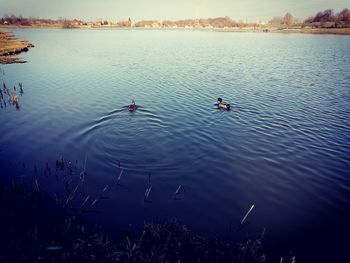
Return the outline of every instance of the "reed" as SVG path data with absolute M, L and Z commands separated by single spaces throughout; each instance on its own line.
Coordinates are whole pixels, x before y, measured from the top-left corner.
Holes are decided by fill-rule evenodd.
M 67 214 L 47 213 L 47 204 L 35 201 L 32 197 L 33 193 L 27 194 L 23 185 L 15 182 L 8 191 L 0 190 L 0 214 L 2 221 L 0 225 L 2 249 L 0 259 L 6 262 L 38 262 L 38 257 L 43 262 L 223 262 L 246 263 L 265 263 L 266 259 L 261 251 L 262 244 L 260 239 L 256 240 L 249 240 L 236 244 L 230 244 L 216 240 L 209 240 L 196 234 L 176 219 L 169 222 L 163 222 L 145 223 L 141 231 L 132 232 L 120 237 L 120 242 L 116 242 L 110 239 L 108 233 L 101 232 L 100 228 L 85 227 L 82 219 L 71 210 Z M 83 209 L 90 199 L 89 194 L 81 205 Z M 100 196 L 108 190 L 109 186 L 107 184 L 101 191 Z M 37 194 L 44 198 L 45 194 L 41 191 Z M 71 193 L 77 193 L 77 185 Z M 32 206 L 32 202 L 36 202 L 37 206 Z M 151 186 L 147 190 L 150 192 Z
M 99 199 L 97 198 L 90 204 L 90 208 L 91 208 L 96 204 Z
M 109 185 L 106 185 L 103 189 L 101 193 L 101 198 L 103 194 L 105 191 L 106 193 L 106 191 L 109 187 Z
M 68 179 L 65 183 L 65 187 L 64 185 L 65 190 L 68 194 L 72 194 L 71 193 L 70 187 L 69 189 L 71 182 L 72 184 L 72 178 L 70 177 L 68 177 Z
M 124 171 L 124 169 L 121 169 L 121 170 L 118 177 L 117 178 L 117 185 L 121 185 L 120 184 L 121 177 Z
M 177 189 L 176 190 L 173 195 L 173 199 L 177 198 L 184 190 L 182 189 L 184 189 L 182 185 L 179 185 Z
M 19 84 L 21 96 L 24 92 L 23 89 L 23 85 L 20 81 Z
M 106 192 L 109 187 L 109 185 L 106 185 L 103 189 L 98 197 L 90 204 L 90 208 L 91 208 L 102 198 L 104 193 Z
M 144 200 L 145 202 L 149 202 L 150 200 L 149 201 L 149 196 L 151 192 L 152 188 L 152 186 L 148 186 L 150 187 L 146 188 L 144 195 Z
M 6 108 L 7 106 L 6 100 L 8 101 L 8 105 L 14 105 L 17 111 L 18 110 L 20 109 L 19 98 L 16 92 L 17 90 L 16 85 L 13 86 L 13 91 L 9 91 L 11 90 L 8 88 L 7 89 L 7 85 L 4 79 L 2 80 L 3 84 L 1 89 L 0 87 L 0 107 L 2 108 Z M 23 94 L 23 89 L 21 85 L 20 88 L 20 92 L 19 92 L 22 97 Z M 2 101 L 3 99 L 3 103 Z
M 65 203 L 65 207 L 68 207 L 69 203 L 74 200 L 76 193 L 79 187 L 79 182 L 74 189 L 73 192 L 70 193 L 67 198 Z
M 33 192 L 32 190 L 33 194 L 38 194 L 40 191 L 38 180 L 39 179 L 35 179 L 33 185 Z
M 241 226 L 243 224 L 253 209 L 254 208 L 254 204 L 253 204 L 243 218 L 241 222 Z
M 88 195 L 84 200 L 80 207 L 82 210 L 89 199 L 90 199 L 90 195 Z
M 250 240 L 237 244 L 229 244 L 222 242 L 209 240 L 195 234 L 176 220 L 171 222 L 145 224 L 141 232 L 129 233 L 127 237 L 122 237 L 122 243 L 113 242 L 106 233 L 96 232 L 90 232 L 91 229 L 86 229 L 82 222 L 81 212 L 95 207 L 109 189 L 108 184 L 103 187 L 95 199 L 91 199 L 91 195 L 83 195 L 82 200 L 77 203 L 77 209 L 72 208 L 73 201 L 85 181 L 79 180 L 78 176 L 72 176 L 64 171 L 65 180 L 60 182 L 64 184 L 64 188 L 68 194 L 67 198 L 60 201 L 58 195 L 54 195 L 52 204 L 59 207 L 59 220 L 55 219 L 51 230 L 41 222 L 51 222 L 47 214 L 47 205 L 51 197 L 45 193 L 45 185 L 40 185 L 44 188 L 39 190 L 39 183 L 37 177 L 34 181 L 32 191 L 22 197 L 29 202 L 29 213 L 44 208 L 38 217 L 41 221 L 35 222 L 35 226 L 30 226 L 31 235 L 36 242 L 29 242 L 33 249 L 30 253 L 18 254 L 18 258 L 25 257 L 29 258 L 28 262 L 35 262 L 39 254 L 43 258 L 43 262 L 180 262 L 234 262 L 238 263 L 261 262 L 267 262 L 261 251 L 262 244 L 261 240 L 264 236 L 265 229 L 258 240 Z M 152 189 L 151 177 L 149 173 L 147 187 L 144 194 L 144 201 L 149 202 Z M 184 192 L 184 187 L 180 183 L 172 195 L 177 196 Z M 66 259 L 52 259 L 54 251 L 60 251 L 60 256 L 66 255 Z M 62 156 L 61 160 L 56 160 L 56 168 L 60 169 L 64 163 Z M 253 209 L 254 203 L 241 221 L 242 225 Z M 16 239 L 25 236 L 24 232 L 19 232 L 14 224 L 14 228 L 19 233 Z M 86 170 L 87 157 L 85 157 L 83 171 Z M 122 168 L 117 179 L 120 180 L 124 170 Z M 49 164 L 45 163 L 45 170 L 50 170 Z M 17 185 L 18 192 L 23 187 Z M 19 260 L 8 260 L 8 262 L 16 262 Z M 22 222 L 32 224 L 30 220 Z M 42 200 L 46 202 L 42 207 Z M 70 164 L 66 162 L 66 168 Z M 61 209 L 68 207 L 72 209 Z M 0 212 L 2 207 L 0 204 Z
M 85 181 L 86 171 L 87 155 L 86 154 L 85 157 L 84 166 L 82 171 L 79 175 L 80 181 L 83 183 Z

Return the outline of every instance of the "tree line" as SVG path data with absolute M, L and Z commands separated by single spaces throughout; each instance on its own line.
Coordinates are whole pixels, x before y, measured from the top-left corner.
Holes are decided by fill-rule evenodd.
M 340 12 L 335 14 L 333 10 L 332 9 L 328 9 L 322 12 L 318 12 L 315 16 L 312 16 L 305 20 L 304 23 L 313 25 L 316 27 L 328 27 L 343 28 L 350 27 L 350 10 L 346 8 Z
M 231 18 L 227 16 L 225 17 L 209 18 L 205 19 L 201 18 L 202 19 L 188 19 L 172 21 L 168 20 L 163 21 L 151 20 L 145 20 L 139 21 L 134 25 L 137 27 L 146 27 L 157 26 L 157 25 L 161 27 L 197 27 L 201 28 L 210 27 L 216 28 L 235 27 L 244 27 L 255 24 L 256 23 L 245 23 L 242 21 L 236 21 L 231 19 Z
M 255 23 L 245 23 L 242 21 L 235 21 L 228 17 L 222 17 L 202 19 L 189 19 L 173 21 L 167 20 L 163 21 L 155 20 L 144 20 L 135 22 L 130 19 L 116 22 L 114 24 L 107 21 L 87 22 L 89 23 L 79 20 L 71 20 L 62 18 L 55 20 L 49 19 L 31 18 L 27 18 L 20 16 L 10 15 L 6 15 L 0 19 L 0 24 L 16 25 L 21 26 L 46 25 L 60 25 L 65 28 L 69 28 L 71 27 L 92 24 L 96 26 L 104 26 L 111 25 L 122 27 L 152 27 L 156 26 L 161 27 L 184 27 L 188 26 L 193 27 L 213 27 L 217 28 L 232 27 L 243 27 L 251 25 L 255 25 Z
M 26 18 L 21 15 L 17 16 L 12 14 L 10 15 L 6 14 L 5 16 L 0 19 L 0 24 L 3 25 L 7 25 L 26 26 L 41 25 L 56 26 L 60 26 L 64 28 L 72 28 L 75 26 L 79 25 L 83 25 L 84 23 L 83 21 L 75 19 L 71 20 L 63 18 L 53 19 L 45 19 L 41 18 L 33 17 Z
M 350 28 L 350 10 L 346 8 L 339 12 L 340 13 L 335 13 L 332 9 L 328 9 L 317 13 L 313 16 L 311 16 L 302 22 L 296 20 L 291 13 L 287 13 L 282 17 L 273 17 L 268 23 L 274 25 L 293 26 L 294 25 L 303 27 L 307 26 L 323 28 Z
M 30 26 L 34 24 L 40 23 L 45 24 L 56 24 L 57 22 L 57 20 L 48 19 L 34 18 L 35 17 L 29 18 L 24 17 L 21 15 L 17 16 L 12 14 L 10 15 L 6 15 L 2 18 L 0 20 L 0 24 L 18 25 L 23 26 Z
M 93 26 L 106 26 L 111 25 L 119 27 L 185 27 L 206 28 L 210 27 L 215 28 L 228 28 L 237 27 L 241 28 L 246 27 L 263 27 L 267 24 L 257 23 L 249 23 L 241 20 L 237 21 L 232 19 L 228 16 L 224 17 L 201 19 L 188 19 L 172 21 L 168 20 L 163 21 L 155 20 L 151 20 L 133 21 L 130 19 L 113 23 L 107 21 L 87 22 L 76 19 L 72 20 L 61 18 L 55 20 L 51 19 L 32 18 L 27 18 L 20 16 L 10 15 L 6 15 L 0 19 L 0 24 L 4 24 L 22 26 L 47 25 L 60 26 L 64 28 L 71 28 L 88 25 Z M 290 12 L 281 17 L 274 17 L 269 21 L 268 25 L 272 25 L 286 27 L 296 26 L 301 27 L 307 26 L 325 28 L 350 28 L 350 10 L 346 8 L 338 13 L 334 13 L 332 9 L 321 11 L 301 22 L 296 19 Z

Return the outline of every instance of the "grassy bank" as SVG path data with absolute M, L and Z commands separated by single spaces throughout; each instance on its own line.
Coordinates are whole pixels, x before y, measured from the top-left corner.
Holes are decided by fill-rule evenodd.
M 26 62 L 20 59 L 21 58 L 13 57 L 13 56 L 29 50 L 29 48 L 34 47 L 31 43 L 25 40 L 22 40 L 16 39 L 12 33 L 6 31 L 0 30 L 0 64 L 22 63 Z
M 41 191 L 37 180 L 35 180 L 32 187 L 27 187 L 20 181 L 15 181 L 10 184 L 1 183 L 0 202 L 1 233 L 0 262 L 240 262 L 267 262 L 262 252 L 262 239 L 249 240 L 236 244 L 229 244 L 215 240 L 209 240 L 194 233 L 184 225 L 175 220 L 163 223 L 146 223 L 140 230 L 122 237 L 118 242 L 110 239 L 108 233 L 104 233 L 99 229 L 87 226 L 80 217 L 81 211 L 72 211 L 65 207 L 59 206 L 53 197 L 49 194 Z

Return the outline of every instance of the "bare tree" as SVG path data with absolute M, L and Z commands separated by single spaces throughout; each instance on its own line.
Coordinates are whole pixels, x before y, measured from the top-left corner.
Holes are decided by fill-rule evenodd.
M 287 27 L 291 27 L 289 26 L 293 25 L 294 21 L 294 18 L 292 14 L 288 12 L 288 14 L 287 12 L 283 18 L 283 24 L 287 26 Z

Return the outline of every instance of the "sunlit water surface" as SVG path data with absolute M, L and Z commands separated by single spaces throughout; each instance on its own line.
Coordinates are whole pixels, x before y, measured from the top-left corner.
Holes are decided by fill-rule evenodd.
M 96 197 L 107 184 L 106 199 L 100 200 L 95 207 L 99 212 L 89 214 L 85 220 L 99 223 L 117 236 L 120 231 L 130 226 L 141 227 L 145 220 L 167 220 L 176 217 L 206 237 L 218 237 L 228 240 L 259 236 L 265 227 L 266 250 L 272 263 L 291 251 L 305 262 L 343 256 L 345 243 L 339 241 L 343 237 L 349 238 L 350 178 L 350 37 L 329 35 L 226 33 L 215 32 L 163 30 L 34 30 L 13 30 L 17 36 L 30 40 L 36 47 L 22 56 L 29 63 L 0 66 L 6 74 L 1 76 L 12 90 L 13 83 L 23 82 L 24 93 L 20 100 L 20 112 L 11 107 L 0 110 L 0 164 L 2 177 L 20 171 L 21 176 L 34 180 L 34 163 L 41 173 L 46 161 L 54 171 L 54 162 L 61 155 L 82 167 L 86 156 L 86 193 Z M 40 174 L 38 182 L 52 193 L 58 191 L 65 198 L 64 183 L 57 185 Z M 232 111 L 220 111 L 213 106 L 218 96 L 232 103 Z M 256 204 L 243 228 L 237 229 L 244 215 L 252 204 Z M 143 197 L 150 178 L 152 186 L 149 203 L 145 203 Z M 133 98 L 140 106 L 136 112 L 128 112 L 127 106 Z M 174 201 L 174 194 L 180 183 L 185 191 Z M 117 186 L 116 179 L 120 172 L 119 163 L 124 172 L 120 181 L 123 186 Z M 72 175 L 78 177 L 80 170 Z

